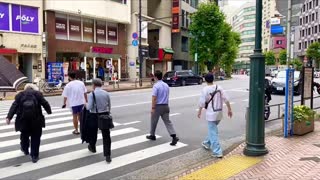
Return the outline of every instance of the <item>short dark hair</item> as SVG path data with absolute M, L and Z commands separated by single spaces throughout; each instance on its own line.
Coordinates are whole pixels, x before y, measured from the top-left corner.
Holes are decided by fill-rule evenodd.
M 98 87 L 102 87 L 102 80 L 99 78 L 94 79 L 92 81 L 94 86 Z
M 214 77 L 213 73 L 209 73 L 205 75 L 205 81 L 208 83 L 212 83 L 214 81 Z
M 68 74 L 69 78 L 74 79 L 76 78 L 76 73 L 73 71 L 72 71 L 68 72 Z
M 159 80 L 161 80 L 163 77 L 163 73 L 161 71 L 157 70 L 155 73 L 155 77 Z

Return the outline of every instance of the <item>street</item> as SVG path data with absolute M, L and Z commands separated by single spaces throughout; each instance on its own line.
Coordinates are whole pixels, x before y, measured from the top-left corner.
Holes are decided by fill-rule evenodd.
M 112 156 L 113 160 L 111 164 L 106 164 L 102 155 L 101 134 L 99 134 L 97 153 L 93 154 L 88 151 L 86 144 L 82 144 L 79 136 L 72 135 L 72 117 L 69 109 L 61 109 L 62 97 L 46 97 L 53 108 L 53 115 L 46 115 L 46 127 L 43 132 L 40 150 L 40 159 L 37 164 L 33 164 L 28 157 L 24 157 L 19 146 L 19 133 L 14 131 L 12 122 L 9 126 L 5 124 L 5 118 L 12 101 L 6 101 L 0 102 L 0 178 L 17 179 L 110 179 L 120 177 L 129 173 L 146 168 L 152 165 L 156 166 L 158 162 L 163 162 L 175 157 L 191 158 L 185 154 L 201 149 L 201 142 L 207 134 L 206 120 L 196 118 L 199 95 L 204 85 L 172 87 L 170 95 L 170 105 L 171 109 L 170 116 L 177 131 L 180 140 L 177 146 L 169 146 L 171 140 L 161 119 L 157 128 L 158 140 L 153 142 L 149 141 L 144 137 L 149 133 L 151 101 L 151 89 L 133 91 L 111 92 L 112 114 L 116 126 L 112 131 Z M 249 76 L 235 76 L 230 80 L 216 82 L 223 87 L 229 95 L 234 115 L 232 119 L 225 117 L 219 125 L 220 137 L 222 143 L 225 148 L 231 145 L 230 140 L 244 137 L 246 124 L 245 113 L 248 102 Z M 273 95 L 270 104 L 284 103 L 284 95 Z M 276 125 L 282 124 L 280 120 L 265 123 L 267 128 L 272 128 Z M 162 177 L 172 171 L 173 164 L 163 171 Z M 277 117 L 277 109 L 272 107 L 271 118 Z M 316 107 L 320 104 L 315 102 Z M 295 99 L 300 99 L 299 95 Z

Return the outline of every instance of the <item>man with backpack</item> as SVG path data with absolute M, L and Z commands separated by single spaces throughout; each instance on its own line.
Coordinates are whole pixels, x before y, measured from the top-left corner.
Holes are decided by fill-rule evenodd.
M 15 122 L 15 130 L 21 132 L 20 138 L 21 142 L 21 150 L 25 155 L 29 155 L 29 150 L 30 138 L 31 136 L 31 154 L 32 162 L 35 163 L 39 160 L 39 155 L 40 139 L 42 134 L 42 130 L 45 126 L 45 119 L 42 113 L 42 106 L 48 114 L 52 114 L 51 108 L 49 104 L 38 90 L 37 86 L 33 84 L 27 84 L 24 91 L 19 93 L 15 98 L 15 100 L 12 105 L 6 119 L 8 126 L 15 113 L 17 116 Z
M 228 111 L 228 115 L 231 119 L 232 115 L 232 110 L 227 96 L 224 90 L 219 86 L 213 83 L 214 76 L 211 72 L 205 76 L 205 81 L 207 82 L 207 86 L 203 88 L 200 99 L 199 105 L 198 118 L 201 118 L 202 109 L 205 108 L 206 110 L 206 119 L 208 122 L 208 135 L 206 139 L 202 142 L 202 146 L 207 150 L 211 149 L 213 157 L 219 158 L 223 158 L 223 153 L 219 142 L 218 133 L 218 129 L 217 127 L 223 116 L 223 101 L 227 105 Z

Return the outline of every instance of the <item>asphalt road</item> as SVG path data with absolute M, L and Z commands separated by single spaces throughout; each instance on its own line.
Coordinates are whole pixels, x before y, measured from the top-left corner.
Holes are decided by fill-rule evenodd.
M 68 109 L 60 109 L 62 102 L 62 97 L 50 97 L 46 98 L 55 109 L 53 115 L 47 117 L 47 126 L 44 130 L 42 144 L 40 151 L 40 161 L 36 164 L 29 163 L 29 157 L 23 157 L 19 149 L 19 133 L 13 133 L 13 126 L 5 126 L 4 119 L 7 110 L 12 102 L 8 101 L 4 102 L 0 102 L 0 136 L 0 179 L 4 178 L 13 179 L 37 179 L 41 178 L 48 179 L 112 179 L 175 157 L 180 156 L 201 148 L 200 144 L 207 134 L 207 129 L 206 120 L 196 118 L 199 98 L 201 90 L 206 85 L 195 85 L 197 86 L 176 87 L 172 87 L 170 95 L 171 118 L 181 142 L 175 147 L 169 146 L 170 138 L 161 120 L 159 123 L 156 134 L 160 137 L 154 142 L 145 141 L 145 135 L 149 133 L 151 102 L 151 89 L 132 91 L 115 92 L 111 93 L 112 109 L 112 113 L 116 126 L 112 133 L 113 146 L 112 156 L 114 161 L 110 164 L 105 164 L 100 146 L 97 154 L 90 154 L 87 150 L 85 145 L 80 143 L 79 137 L 72 135 L 72 126 L 71 115 Z M 243 136 L 245 132 L 246 123 L 245 116 L 246 107 L 248 106 L 249 86 L 249 77 L 245 76 L 236 76 L 231 80 L 217 82 L 226 90 L 230 98 L 234 115 L 232 119 L 226 118 L 219 124 L 220 138 L 222 143 L 231 139 Z M 283 103 L 284 99 L 283 95 L 273 95 L 273 99 L 270 104 Z M 265 127 L 271 127 L 282 122 L 278 121 L 267 122 Z M 277 108 L 272 108 L 271 118 L 277 116 Z M 101 135 L 99 135 L 100 139 L 97 145 L 101 145 Z M 295 99 L 299 99 L 298 95 Z M 166 168 L 170 169 L 170 165 Z

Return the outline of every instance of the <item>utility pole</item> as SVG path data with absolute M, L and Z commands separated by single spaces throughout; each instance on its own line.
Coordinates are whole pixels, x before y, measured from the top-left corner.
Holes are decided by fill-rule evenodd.
M 287 38 L 287 65 L 288 69 L 290 67 L 291 57 L 291 24 L 292 4 L 291 0 L 288 0 L 288 6 L 287 23 L 287 28 L 286 32 Z
M 139 0 L 139 43 L 138 47 L 139 59 L 139 86 L 142 87 L 142 75 L 143 63 L 142 50 L 141 46 L 142 48 L 142 40 L 141 36 L 142 32 L 142 7 L 141 0 Z
M 246 146 L 244 150 L 244 154 L 248 156 L 260 156 L 269 153 L 265 146 L 265 131 L 264 108 L 264 97 L 265 89 L 264 91 L 265 71 L 265 61 L 264 56 L 262 53 L 261 44 L 262 46 L 262 13 L 263 5 L 262 0 L 256 0 L 256 13 L 255 36 L 255 47 L 254 54 L 250 56 L 250 76 L 249 109 L 249 114 L 247 115 L 248 121 L 247 120 L 246 139 Z

